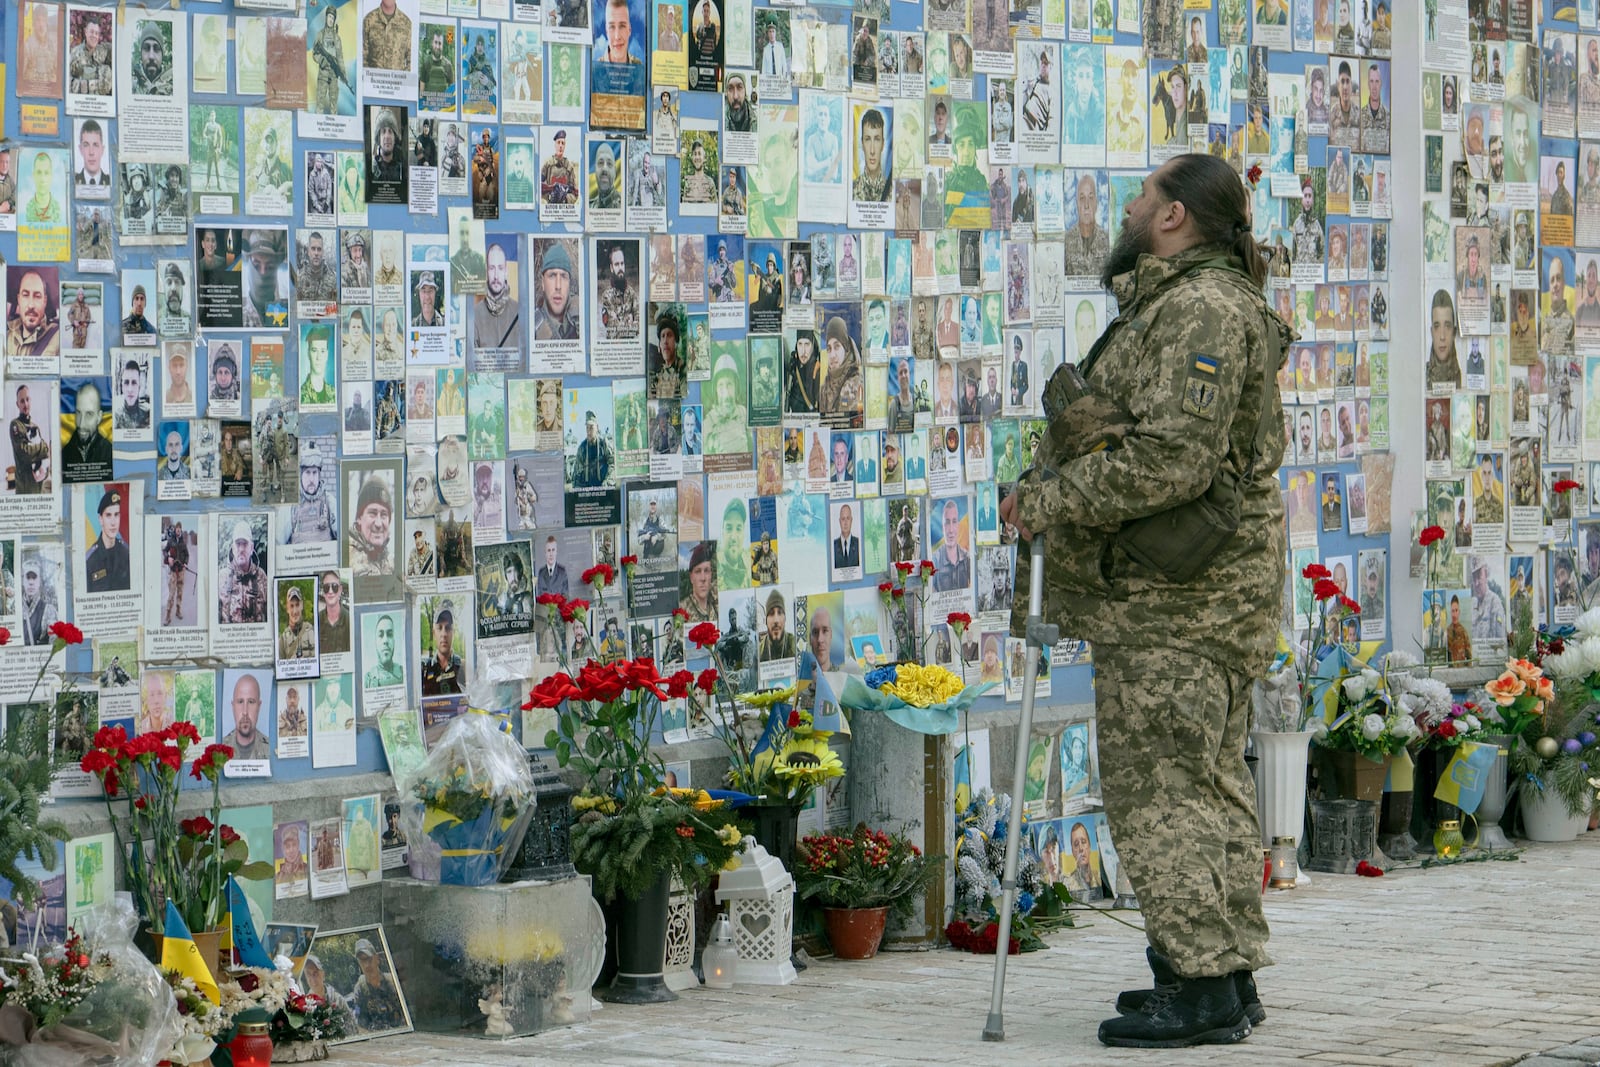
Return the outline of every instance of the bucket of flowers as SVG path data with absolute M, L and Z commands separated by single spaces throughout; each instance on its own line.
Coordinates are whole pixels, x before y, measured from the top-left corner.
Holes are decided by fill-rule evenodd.
M 1594 805 L 1588 780 L 1600 758 L 1600 608 L 1592 608 L 1579 617 L 1569 636 L 1549 638 L 1540 665 L 1519 658 L 1509 661 L 1505 672 L 1485 687 L 1495 704 L 1488 714 L 1499 722 L 1495 730 L 1510 736 L 1509 763 L 1525 829 L 1534 840 L 1569 840 L 1581 829 Z
M 1412 715 L 1401 704 L 1392 684 L 1380 673 L 1369 668 L 1343 679 L 1337 692 L 1337 712 L 1331 721 L 1313 723 L 1314 741 L 1322 774 L 1322 789 L 1328 798 L 1380 802 L 1393 756 L 1422 734 Z

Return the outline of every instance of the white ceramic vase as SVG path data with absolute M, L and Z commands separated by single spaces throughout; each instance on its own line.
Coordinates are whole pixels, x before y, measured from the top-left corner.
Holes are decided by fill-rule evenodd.
M 1541 789 L 1533 782 L 1523 780 L 1518 791 L 1524 829 L 1527 839 L 1538 842 L 1562 842 L 1574 840 L 1588 825 L 1588 814 L 1569 815 L 1566 803 L 1552 788 Z
M 1270 847 L 1273 837 L 1291 837 L 1298 843 L 1303 835 L 1306 798 L 1306 782 L 1310 742 L 1313 734 L 1310 730 L 1294 732 L 1255 731 L 1250 734 L 1257 759 L 1257 804 L 1263 847 Z

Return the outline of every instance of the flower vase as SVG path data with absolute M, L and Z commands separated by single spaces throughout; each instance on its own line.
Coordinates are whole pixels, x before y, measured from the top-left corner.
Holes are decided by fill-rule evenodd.
M 876 956 L 884 934 L 888 908 L 884 907 L 870 908 L 824 908 L 824 919 L 829 942 L 837 959 L 848 960 L 866 960 Z
M 1412 859 L 1416 856 L 1417 844 L 1410 831 L 1415 794 L 1412 790 L 1387 792 L 1383 794 L 1379 815 L 1378 846 L 1385 855 L 1392 860 L 1403 861 Z
M 273 1063 L 297 1063 L 321 1061 L 329 1058 L 329 1050 L 325 1041 L 319 1040 L 288 1042 L 274 1047 L 272 1058 Z
M 191 937 L 214 980 L 220 983 L 225 977 L 232 964 L 232 949 L 221 949 L 221 939 L 224 932 L 220 927 L 211 930 L 191 931 Z M 151 960 L 159 968 L 161 964 L 164 942 L 164 933 L 151 928 L 147 933 L 152 943 Z
M 614 924 L 616 971 L 609 984 L 595 989 L 595 996 L 607 1003 L 644 1004 L 674 1001 L 679 998 L 666 984 L 664 978 L 669 912 L 671 871 L 663 869 L 654 883 L 636 899 L 618 898 L 605 907 L 609 938 Z
M 1285 732 L 1257 731 L 1250 735 L 1257 758 L 1257 806 L 1264 847 L 1269 847 L 1275 837 L 1290 837 L 1298 841 L 1303 837 L 1305 814 L 1307 770 L 1312 731 Z
M 1487 781 L 1475 815 L 1479 831 L 1479 847 L 1490 850 L 1511 848 L 1511 844 L 1501 825 L 1508 799 L 1508 765 L 1509 751 L 1515 739 L 1508 735 L 1488 735 L 1484 741 L 1497 747 L 1497 755 L 1487 773 Z
M 531 810 L 520 817 L 505 801 L 490 804 L 471 821 L 463 821 L 443 809 L 425 805 L 423 828 L 440 853 L 438 881 L 442 884 L 469 886 L 483 886 L 497 883 L 501 872 L 502 861 L 513 855 L 520 844 Z
M 749 804 L 744 810 L 754 821 L 754 836 L 759 844 L 772 856 L 782 862 L 785 870 L 792 871 L 795 850 L 798 834 L 799 808 L 787 802 Z
M 1530 840 L 1540 842 L 1562 842 L 1574 840 L 1587 825 L 1588 812 L 1571 815 L 1563 798 L 1550 786 L 1536 780 L 1525 780 L 1519 786 L 1518 798 L 1526 837 Z

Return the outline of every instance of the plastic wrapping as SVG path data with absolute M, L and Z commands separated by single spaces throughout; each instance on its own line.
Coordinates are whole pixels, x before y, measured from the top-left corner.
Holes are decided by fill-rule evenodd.
M 495 716 L 470 712 L 455 719 L 421 765 L 397 782 L 402 797 L 402 823 L 408 835 L 411 874 L 422 880 L 459 885 L 487 885 L 497 882 L 515 855 L 535 808 L 534 783 L 524 749 L 507 733 L 503 732 Z
M 0 1063 L 17 1067 L 83 1067 L 86 1063 L 104 1067 L 148 1067 L 162 1059 L 184 1033 L 172 991 L 158 970 L 132 942 L 139 921 L 129 898 L 119 893 L 111 905 L 92 911 L 81 927 L 85 951 L 94 956 L 109 955 L 113 969 L 60 1023 L 28 1033 L 25 1044 L 0 1046 Z M 8 1042 L 17 1036 L 7 1032 Z

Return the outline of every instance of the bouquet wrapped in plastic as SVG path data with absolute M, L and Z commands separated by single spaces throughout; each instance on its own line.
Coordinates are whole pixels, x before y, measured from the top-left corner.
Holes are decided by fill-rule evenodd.
M 172 992 L 160 972 L 132 942 L 139 921 L 130 899 L 120 894 L 111 905 L 93 911 L 67 943 L 6 960 L 6 987 L 0 1012 L 0 1062 L 39 1067 L 80 1067 L 89 1063 L 111 1067 L 145 1067 L 165 1057 L 183 1034 L 183 1026 Z
M 950 734 L 959 728 L 961 714 L 981 695 L 999 683 L 992 682 L 966 685 L 952 672 L 936 665 L 899 664 L 877 668 L 860 677 L 853 674 L 828 675 L 827 679 L 836 694 L 839 705 L 851 711 L 865 710 L 881 712 L 898 725 L 916 732 L 932 735 Z
M 403 798 L 402 822 L 407 831 L 413 876 L 447 884 L 478 886 L 496 883 L 515 854 L 534 811 L 534 784 L 524 749 L 500 725 L 500 720 L 488 714 L 468 713 L 455 719 L 423 763 L 397 783 Z

